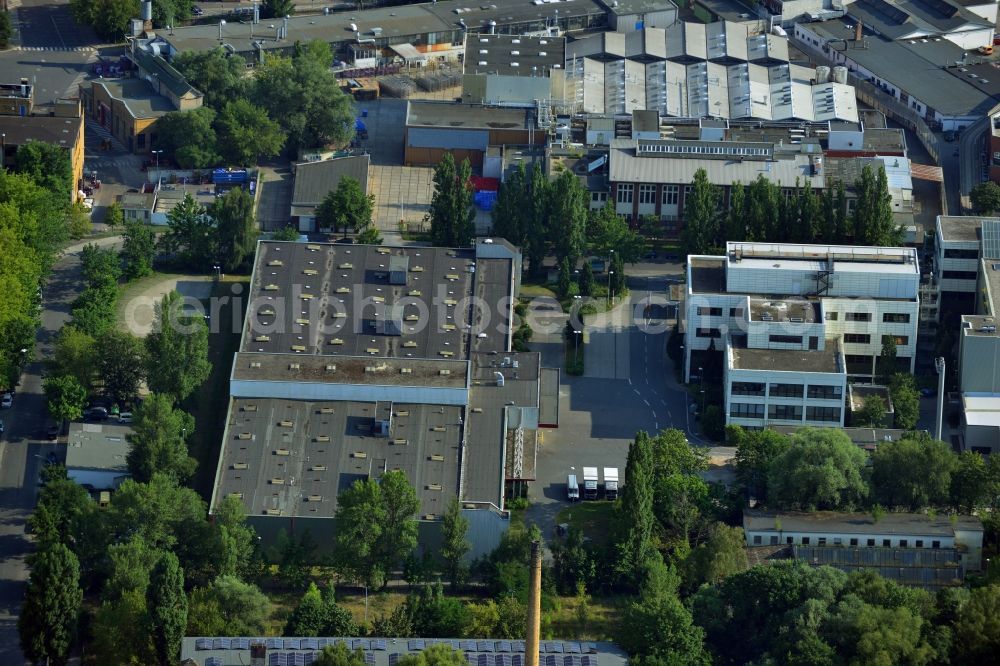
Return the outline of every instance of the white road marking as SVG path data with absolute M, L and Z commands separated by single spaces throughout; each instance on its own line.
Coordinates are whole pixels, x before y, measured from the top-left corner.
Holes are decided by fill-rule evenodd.
M 641 396 L 640 392 L 635 388 L 633 388 L 633 389 L 636 394 Z
M 647 405 L 645 406 L 649 407 L 651 406 L 648 400 L 647 399 L 643 399 L 643 402 Z

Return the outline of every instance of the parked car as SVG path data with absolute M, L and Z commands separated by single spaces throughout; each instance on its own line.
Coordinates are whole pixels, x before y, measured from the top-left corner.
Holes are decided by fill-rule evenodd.
M 58 455 L 54 452 L 50 452 L 46 458 L 46 465 L 54 465 L 58 463 Z
M 84 416 L 86 420 L 94 421 L 107 419 L 109 415 L 107 408 L 98 406 L 89 408 L 85 413 Z
M 0 408 L 8 409 L 12 407 L 13 397 L 12 393 L 8 392 L 3 394 L 2 398 L 0 398 Z
M 920 391 L 921 396 L 927 398 L 935 397 L 937 393 L 935 389 L 931 388 L 921 388 Z
M 5 425 L 3 421 L 1 419 L 0 422 L 0 434 L 4 433 L 5 429 Z
M 194 6 L 193 5 L 192 10 L 193 15 L 198 16 L 200 16 L 204 14 L 204 10 L 200 7 L 198 6 Z
M 118 419 L 119 423 L 125 424 L 129 424 L 133 422 L 133 413 L 128 411 L 124 411 L 118 415 Z
M 50 441 L 57 441 L 61 429 L 59 425 L 50 425 L 46 430 L 46 438 Z

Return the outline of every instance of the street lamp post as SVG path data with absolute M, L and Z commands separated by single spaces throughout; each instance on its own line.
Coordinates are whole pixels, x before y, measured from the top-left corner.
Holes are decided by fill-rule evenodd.
M 937 357 L 935 360 L 935 367 L 938 374 L 938 388 L 935 432 L 935 438 L 940 441 L 942 437 L 943 421 L 943 411 L 945 383 L 946 363 L 944 357 Z
M 226 24 L 226 21 L 224 19 L 220 19 L 219 24 L 219 39 L 220 43 L 223 42 L 223 28 Z
M 612 276 L 615 272 L 611 270 L 614 251 L 614 249 L 609 250 L 608 268 L 608 292 L 607 297 L 608 305 L 610 308 L 611 281 Z
M 579 361 L 578 355 L 579 343 L 579 339 L 582 332 L 581 330 L 574 330 L 575 350 L 574 359 L 575 363 Z
M 159 149 L 150 151 L 154 154 L 155 162 L 155 167 L 157 175 L 157 185 L 156 189 L 159 191 L 162 180 L 161 175 L 159 171 L 159 156 L 163 151 L 162 149 Z
M 702 405 L 701 407 L 703 413 L 704 409 L 705 382 L 703 367 L 699 365 L 698 369 L 699 373 L 700 387 L 700 392 L 702 399 Z

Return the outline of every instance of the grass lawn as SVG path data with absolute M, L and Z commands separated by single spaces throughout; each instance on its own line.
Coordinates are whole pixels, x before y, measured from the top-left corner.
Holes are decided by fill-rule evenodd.
M 228 384 L 233 358 L 239 343 L 239 329 L 233 330 L 233 302 L 227 301 L 219 310 L 217 317 L 218 332 L 210 333 L 208 357 L 213 366 L 209 377 L 198 390 L 184 401 L 183 408 L 195 416 L 195 433 L 189 438 L 190 454 L 199 462 L 192 485 L 206 500 L 210 500 L 228 409 Z M 215 296 L 230 296 L 232 283 L 243 282 L 244 294 L 248 292 L 248 278 L 244 276 L 228 276 L 215 285 Z M 236 320 L 242 323 L 243 315 L 242 311 Z M 241 308 L 245 308 L 245 299 L 240 299 Z
M 596 545 L 600 546 L 607 542 L 610 532 L 613 515 L 614 502 L 606 501 L 582 501 L 561 511 L 558 515 L 556 520 L 557 524 L 566 523 L 582 530 L 585 537 L 589 537 Z
M 631 599 L 627 597 L 618 596 L 602 597 L 583 597 L 568 596 L 555 598 L 556 606 L 554 610 L 543 612 L 543 625 L 542 630 L 543 638 L 547 640 L 614 640 L 621 615 L 625 606 Z
M 126 316 L 133 300 L 152 289 L 157 285 L 168 280 L 180 280 L 194 278 L 202 279 L 204 275 L 195 275 L 187 273 L 179 273 L 154 271 L 152 274 L 124 284 L 121 289 L 117 307 L 117 319 L 120 326 L 124 326 Z
M 550 297 L 555 298 L 556 296 L 555 292 L 551 289 L 541 284 L 534 284 L 522 283 L 519 295 L 520 298 Z

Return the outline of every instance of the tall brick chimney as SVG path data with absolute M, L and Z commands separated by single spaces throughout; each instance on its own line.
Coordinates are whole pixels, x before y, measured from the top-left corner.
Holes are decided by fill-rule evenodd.
M 527 613 L 527 633 L 525 649 L 525 666 L 539 666 L 540 619 L 542 552 L 540 541 L 533 541 L 531 545 L 529 598 Z

